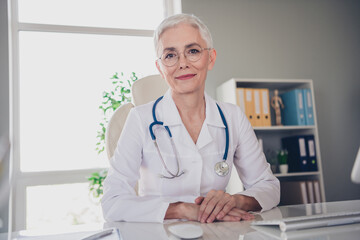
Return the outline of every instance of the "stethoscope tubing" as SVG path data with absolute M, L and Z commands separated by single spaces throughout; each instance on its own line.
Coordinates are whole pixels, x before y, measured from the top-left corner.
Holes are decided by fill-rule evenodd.
M 152 110 L 153 121 L 149 126 L 149 130 L 151 137 L 154 142 L 156 148 L 161 160 L 164 167 L 170 176 L 160 175 L 163 178 L 172 179 L 176 177 L 179 177 L 186 172 L 183 171 L 180 172 L 180 164 L 174 141 L 173 140 L 171 132 L 168 126 L 164 125 L 163 121 L 158 121 L 156 117 L 156 107 L 159 102 L 163 99 L 163 96 L 160 96 L 154 103 Z M 156 141 L 156 137 L 152 128 L 157 125 L 163 126 L 166 130 L 169 136 L 173 150 L 175 154 L 177 163 L 177 170 L 176 174 L 172 173 L 168 168 L 163 158 L 157 143 Z M 225 117 L 219 105 L 216 103 L 219 112 L 223 123 L 225 127 L 225 139 L 226 137 L 225 149 L 224 153 L 223 158 L 224 163 L 228 166 L 226 162 L 228 154 L 229 146 L 229 131 L 227 122 Z

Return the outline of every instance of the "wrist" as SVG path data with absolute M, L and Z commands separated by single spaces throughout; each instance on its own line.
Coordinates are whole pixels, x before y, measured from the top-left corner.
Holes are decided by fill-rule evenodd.
M 181 216 L 183 212 L 182 210 L 183 206 L 183 203 L 181 202 L 177 202 L 175 203 L 170 203 L 165 215 L 165 219 L 179 219 L 183 217 Z
M 250 197 L 245 195 L 239 194 L 235 194 L 234 196 L 236 200 L 236 206 L 239 210 L 240 209 L 247 211 L 254 211 L 261 210 L 261 207 L 257 200 L 253 197 Z

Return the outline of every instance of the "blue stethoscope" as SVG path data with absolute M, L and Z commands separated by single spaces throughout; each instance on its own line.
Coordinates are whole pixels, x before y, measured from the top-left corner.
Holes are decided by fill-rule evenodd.
M 176 177 L 179 177 L 185 173 L 185 171 L 180 171 L 180 164 L 178 156 L 171 132 L 168 126 L 167 126 L 162 122 L 157 120 L 155 110 L 156 112 L 156 107 L 158 103 L 162 100 L 163 96 L 160 96 L 155 102 L 152 109 L 153 121 L 149 126 L 150 135 L 154 143 L 163 165 L 169 176 L 167 176 L 160 174 L 160 177 L 163 178 L 172 179 Z M 176 173 L 171 172 L 168 168 L 163 158 L 157 143 L 155 134 L 154 133 L 153 128 L 156 124 L 164 127 L 168 134 L 175 156 L 177 163 L 177 169 Z M 224 115 L 221 109 L 218 104 L 216 104 L 224 125 L 225 127 L 226 138 L 225 151 L 223 156 L 223 160 L 215 164 L 214 169 L 216 174 L 220 176 L 226 176 L 229 172 L 229 166 L 227 162 L 226 163 L 228 153 L 229 145 L 229 132 L 227 123 Z

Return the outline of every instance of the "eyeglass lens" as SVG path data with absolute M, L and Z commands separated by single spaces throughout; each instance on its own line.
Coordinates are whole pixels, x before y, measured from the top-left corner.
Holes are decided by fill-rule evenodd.
M 194 62 L 198 61 L 201 57 L 203 50 L 204 49 L 197 45 L 192 45 L 184 50 L 184 55 L 188 61 Z M 163 64 L 167 66 L 171 66 L 175 65 L 178 61 L 180 56 L 179 55 L 178 51 L 171 49 L 167 50 L 165 50 L 161 57 L 161 60 Z

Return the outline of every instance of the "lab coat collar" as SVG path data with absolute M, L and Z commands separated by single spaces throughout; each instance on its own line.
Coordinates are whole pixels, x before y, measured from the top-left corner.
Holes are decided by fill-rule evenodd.
M 213 138 L 210 132 L 209 127 L 210 126 L 221 127 L 225 128 L 218 110 L 215 100 L 214 100 L 205 93 L 206 111 L 206 117 L 199 136 L 196 145 L 198 149 L 202 148 L 213 141 Z
M 163 119 L 164 125 L 170 126 L 181 125 L 182 123 L 182 121 L 175 103 L 171 95 L 171 91 L 172 90 L 168 89 L 163 98 L 161 102 L 162 102 L 163 106 L 162 107 L 164 116 Z
M 164 117 L 163 121 L 165 125 L 172 126 L 182 124 L 182 121 L 175 103 L 172 98 L 170 89 L 168 89 L 163 98 L 161 102 L 163 103 Z M 208 126 L 209 125 L 226 128 L 222 121 L 221 117 L 216 104 L 216 101 L 213 99 L 205 92 L 204 95 L 205 95 L 206 109 L 206 118 L 204 124 L 205 122 Z
M 218 127 L 222 127 L 225 128 L 225 126 L 221 118 L 218 108 L 216 104 L 216 101 L 209 96 L 207 95 L 209 94 L 205 93 L 206 109 L 206 117 L 205 122 L 206 124 Z M 225 116 L 225 113 L 224 114 Z
M 208 144 L 213 141 L 213 137 L 211 135 L 208 126 L 212 126 L 225 128 L 220 115 L 215 101 L 209 96 L 205 92 L 206 112 L 206 117 L 199 136 L 196 145 L 197 148 L 200 149 Z M 172 98 L 170 88 L 165 94 L 163 99 L 164 119 L 164 125 L 173 126 L 179 125 L 183 124 L 177 108 Z M 189 142 L 186 137 L 181 140 L 185 144 L 194 147 L 193 142 L 189 145 Z

